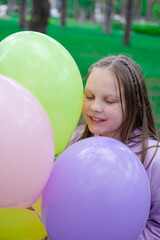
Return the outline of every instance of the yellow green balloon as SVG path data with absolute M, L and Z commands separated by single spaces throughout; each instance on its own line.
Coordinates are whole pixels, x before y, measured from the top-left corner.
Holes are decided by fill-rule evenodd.
M 36 213 L 36 212 L 40 215 L 41 217 L 41 212 L 40 208 L 41 204 L 41 199 L 39 199 L 37 203 L 32 206 L 37 210 L 35 211 L 37 212 L 25 209 L 0 209 L 0 239 L 7 240 L 23 240 L 21 239 L 30 240 L 39 240 L 45 238 L 47 235 L 44 226 Z
M 25 31 L 13 34 L 4 39 L 0 44 L 0 73 L 9 77 L 19 82 L 31 91 L 38 99 L 46 111 L 51 122 L 54 134 L 55 142 L 56 155 L 63 151 L 67 144 L 77 124 L 80 117 L 83 98 L 83 86 L 81 76 L 78 68 L 74 60 L 70 54 L 62 45 L 52 38 L 44 34 L 31 31 Z

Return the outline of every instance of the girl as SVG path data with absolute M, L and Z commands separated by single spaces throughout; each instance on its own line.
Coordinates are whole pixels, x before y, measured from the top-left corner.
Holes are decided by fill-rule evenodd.
M 160 239 L 160 152 L 158 136 L 152 114 L 152 112 L 147 93 L 147 91 L 143 74 L 140 68 L 133 60 L 126 56 L 122 55 L 116 56 L 109 56 L 92 65 L 89 70 L 85 90 L 83 108 L 83 116 L 87 126 L 79 126 L 74 133 L 68 145 L 72 145 L 75 141 L 97 135 L 111 137 L 121 141 L 130 147 L 137 155 L 143 164 L 147 174 L 150 183 L 151 195 L 151 204 L 149 217 L 145 228 L 137 240 L 156 240 Z

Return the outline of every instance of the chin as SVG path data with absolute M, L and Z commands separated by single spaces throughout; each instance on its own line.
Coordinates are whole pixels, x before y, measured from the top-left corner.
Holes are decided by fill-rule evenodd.
M 93 134 L 97 134 L 98 135 L 102 134 L 101 131 L 100 131 L 97 129 L 89 128 L 89 131 Z

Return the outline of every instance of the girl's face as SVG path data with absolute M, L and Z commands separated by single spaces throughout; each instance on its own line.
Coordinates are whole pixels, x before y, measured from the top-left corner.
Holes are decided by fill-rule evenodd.
M 118 85 L 117 81 L 111 71 L 108 70 L 101 67 L 93 69 L 89 76 L 86 84 L 84 97 L 83 108 L 83 117 L 86 122 L 91 133 L 100 135 L 114 138 L 120 140 L 120 136 L 123 119 L 123 115 L 120 98 L 120 95 L 118 91 Z M 122 91 L 122 102 L 124 98 L 123 95 L 123 88 Z M 125 111 L 125 107 L 123 103 L 124 112 Z

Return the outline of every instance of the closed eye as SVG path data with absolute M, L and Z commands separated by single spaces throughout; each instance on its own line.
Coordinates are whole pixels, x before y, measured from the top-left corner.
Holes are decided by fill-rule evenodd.
M 94 96 L 91 96 L 85 95 L 86 99 L 90 100 L 94 99 Z
M 108 99 L 105 99 L 105 102 L 109 104 L 112 104 L 117 103 L 117 100 L 113 99 L 114 100 L 110 99 L 112 100 Z

